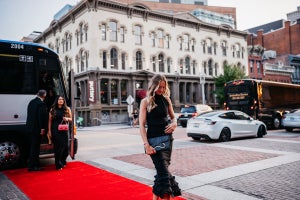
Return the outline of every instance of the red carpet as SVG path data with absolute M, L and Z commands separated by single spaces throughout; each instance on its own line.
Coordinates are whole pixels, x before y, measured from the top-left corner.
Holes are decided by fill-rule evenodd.
M 81 162 L 69 162 L 66 167 L 66 168 L 60 171 L 55 170 L 54 165 L 48 166 L 42 171 L 36 172 L 28 172 L 27 169 L 22 169 L 3 171 L 4 174 L 24 193 L 32 200 L 41 200 L 39 199 L 48 200 L 57 200 L 61 199 L 66 200 L 71 200 L 78 199 L 82 200 L 86 199 L 113 200 L 152 200 L 152 187 L 140 183 L 109 172 L 92 166 Z M 181 200 L 184 198 L 177 197 L 176 200 Z

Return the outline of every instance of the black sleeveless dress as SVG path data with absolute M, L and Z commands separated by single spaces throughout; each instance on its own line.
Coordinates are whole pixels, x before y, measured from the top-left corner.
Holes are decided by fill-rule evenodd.
M 54 150 L 55 164 L 57 169 L 59 169 L 63 167 L 66 163 L 66 161 L 68 154 L 68 131 L 59 131 L 58 129 L 58 125 L 62 122 L 64 115 L 64 110 L 61 108 L 56 108 L 56 114 L 54 118 L 52 120 L 52 124 L 51 128 L 53 144 L 54 146 Z
M 169 194 L 173 196 L 177 196 L 181 195 L 181 191 L 179 187 L 177 182 L 175 181 L 175 177 L 171 174 L 168 168 L 170 164 L 171 158 L 172 149 L 173 141 L 173 137 L 171 136 L 170 150 L 166 150 L 160 151 L 153 155 L 150 155 L 156 169 L 157 173 L 154 178 L 155 178 L 153 188 L 153 193 L 158 196 L 162 198 L 165 194 Z M 168 108 L 169 102 L 161 95 L 155 95 L 155 103 L 158 105 L 151 112 L 147 112 L 147 138 L 157 137 L 159 136 L 166 135 L 164 132 L 165 128 L 168 124 Z

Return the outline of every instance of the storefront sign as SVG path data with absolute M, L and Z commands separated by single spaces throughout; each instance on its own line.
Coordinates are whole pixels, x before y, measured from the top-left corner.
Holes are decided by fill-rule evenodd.
M 94 103 L 95 103 L 95 81 L 90 81 L 88 82 L 89 90 L 89 102 Z

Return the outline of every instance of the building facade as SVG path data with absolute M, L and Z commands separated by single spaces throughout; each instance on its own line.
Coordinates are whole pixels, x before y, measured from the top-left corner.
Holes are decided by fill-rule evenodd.
M 300 84 L 300 65 L 299 61 L 300 49 L 300 39 L 299 35 L 300 25 L 300 21 L 296 20 L 293 24 L 291 21 L 280 20 L 256 27 L 248 30 L 249 33 L 247 41 L 248 45 L 249 63 L 249 76 L 252 78 L 288 83 Z
M 202 93 L 200 83 L 201 78 L 205 80 L 204 92 L 206 103 L 213 107 L 218 107 L 214 93 L 215 87 L 213 78 L 223 73 L 224 64 L 239 66 L 247 75 L 248 71 L 247 62 L 247 33 L 224 27 L 204 23 L 189 13 L 183 13 L 179 15 L 172 15 L 153 11 L 149 9 L 117 2 L 101 0 L 82 1 L 71 9 L 68 13 L 58 20 L 54 20 L 50 25 L 35 41 L 51 48 L 59 54 L 62 62 L 64 72 L 67 77 L 69 70 L 75 70 L 75 84 L 81 88 L 80 100 L 76 100 L 76 115 L 85 118 L 85 125 L 96 125 L 100 122 L 105 123 L 122 123 L 128 121 L 128 98 L 132 96 L 134 100 L 133 107 L 138 108 L 140 100 L 144 97 L 150 80 L 154 74 L 159 73 L 166 75 L 171 91 L 171 96 L 176 112 L 183 104 L 195 104 L 202 103 Z

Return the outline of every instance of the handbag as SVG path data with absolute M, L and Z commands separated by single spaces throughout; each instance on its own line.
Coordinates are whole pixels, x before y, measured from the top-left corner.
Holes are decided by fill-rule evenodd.
M 58 131 L 68 131 L 69 129 L 69 124 L 68 123 L 64 124 L 63 121 L 62 119 L 62 121 L 58 126 Z
M 169 150 L 170 148 L 170 137 L 169 135 L 165 135 L 163 136 L 156 137 L 150 138 L 148 138 L 148 141 L 150 145 L 151 146 L 157 151 L 165 150 Z

